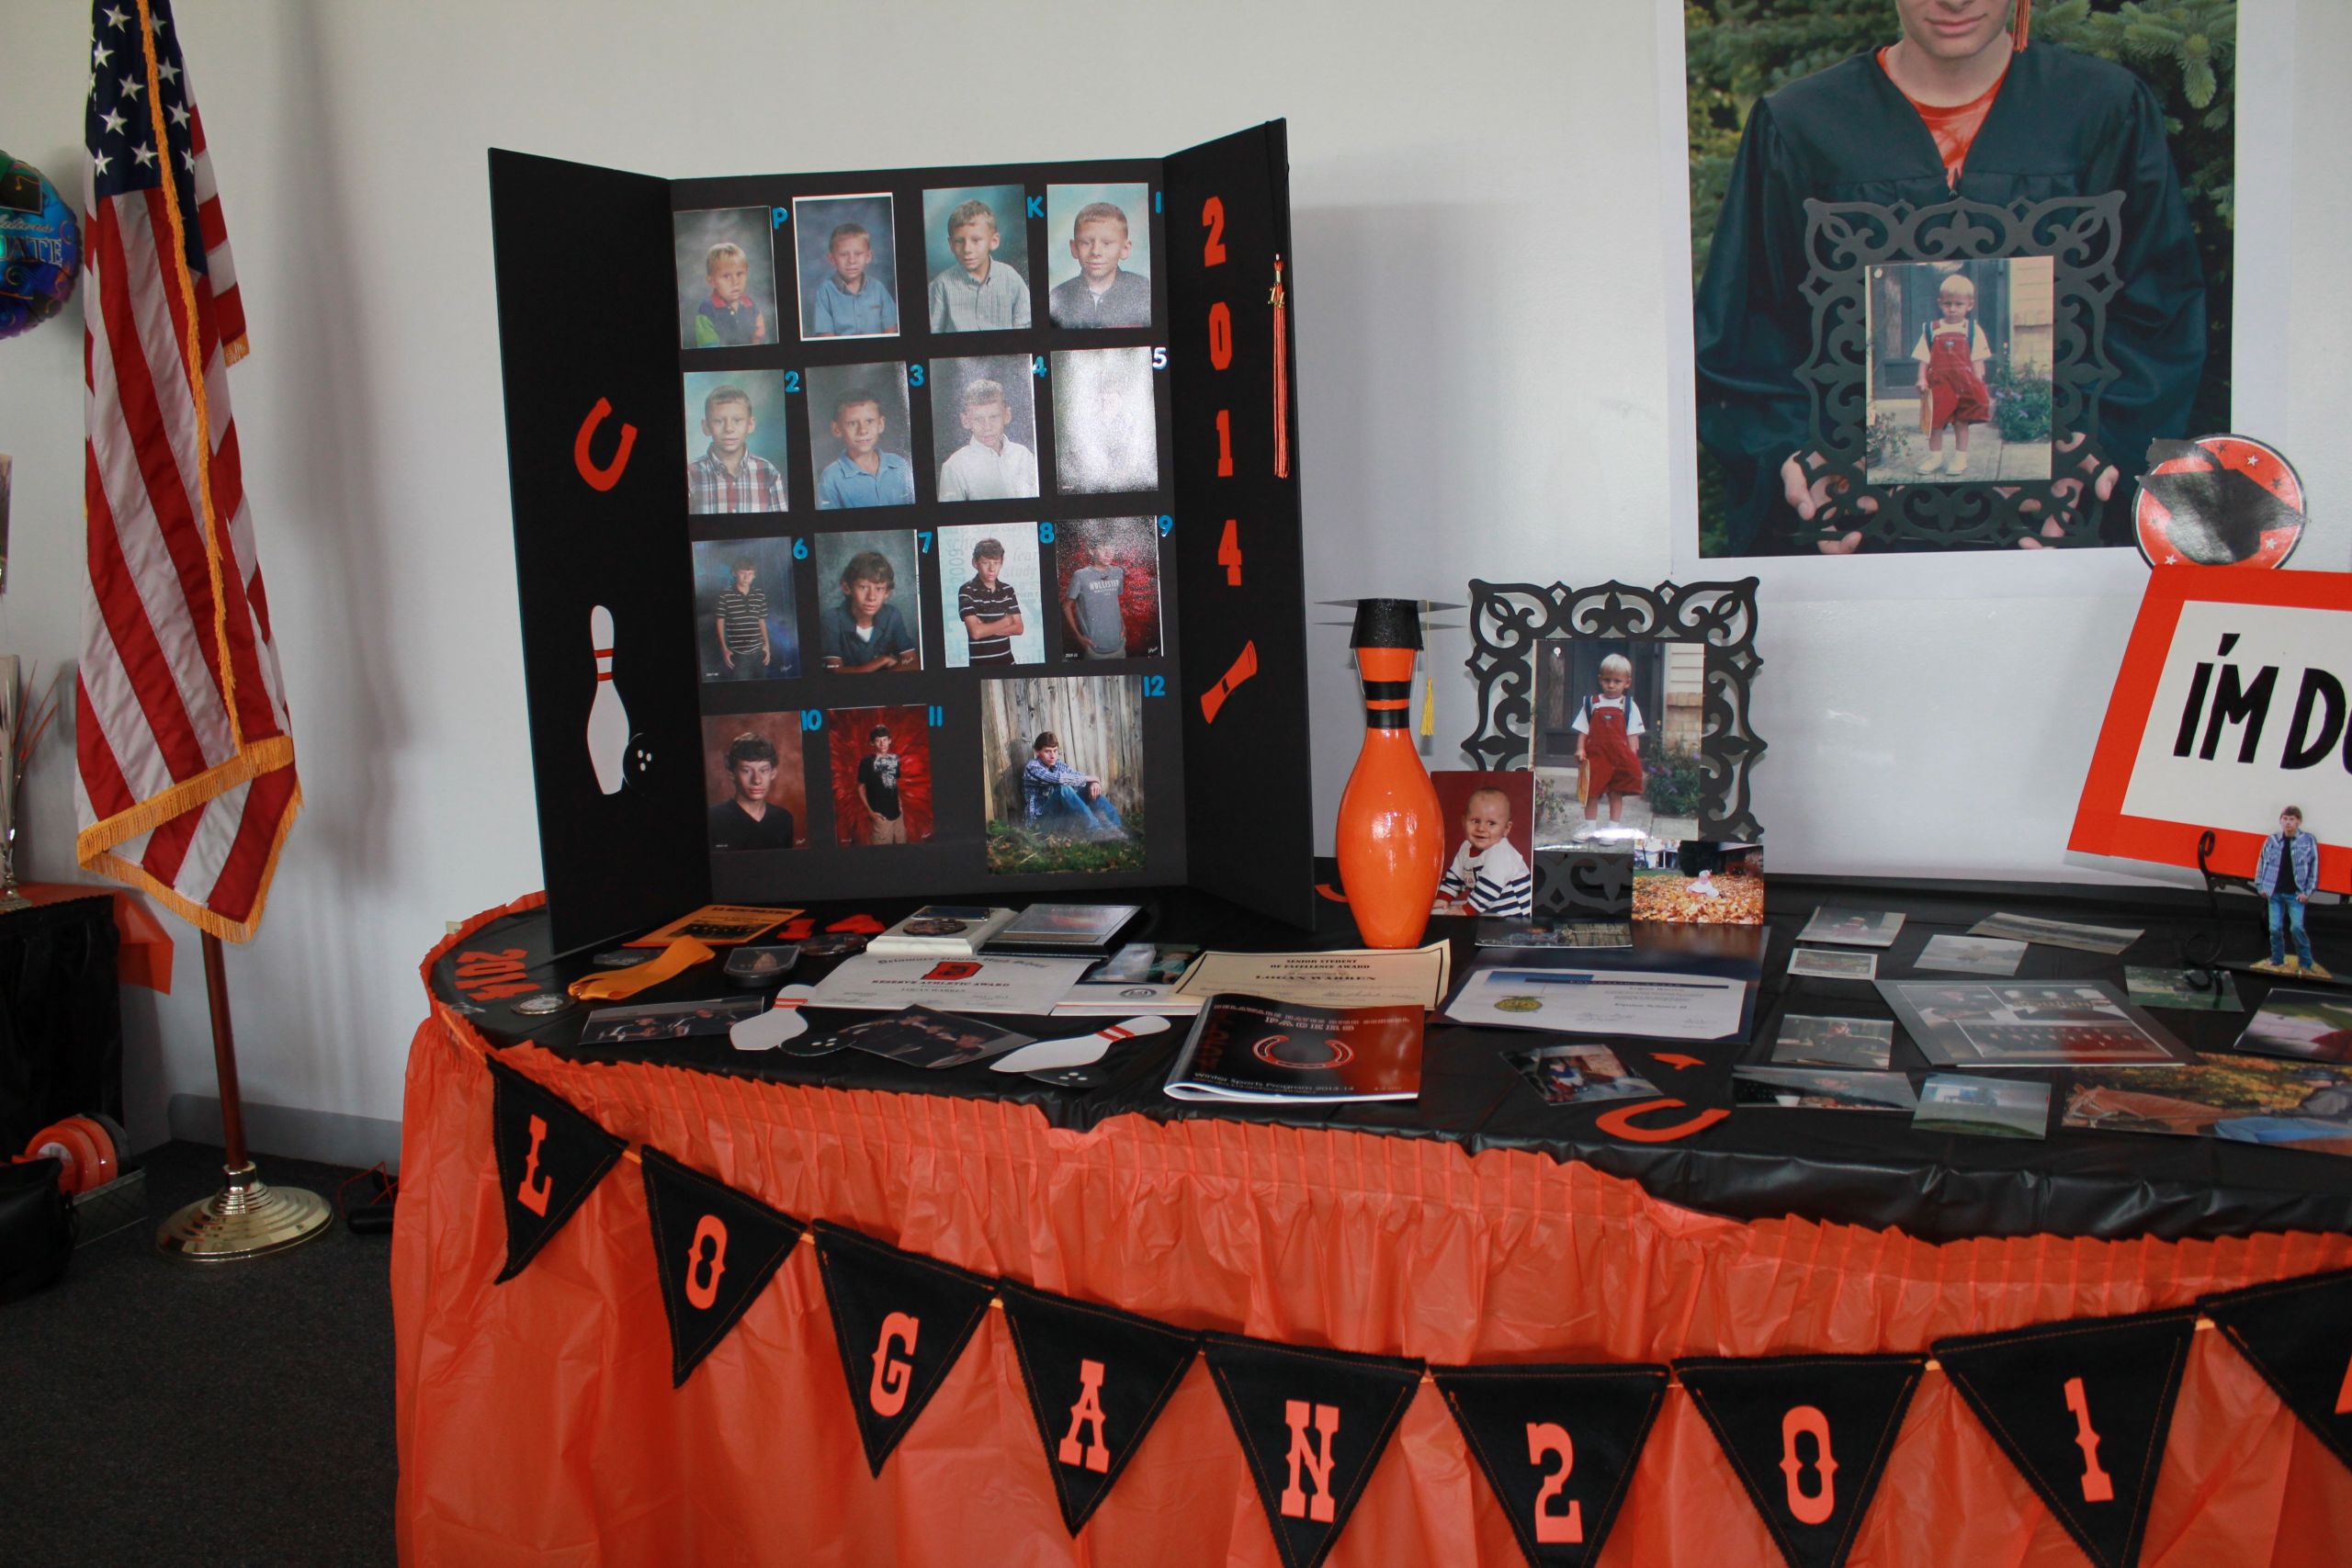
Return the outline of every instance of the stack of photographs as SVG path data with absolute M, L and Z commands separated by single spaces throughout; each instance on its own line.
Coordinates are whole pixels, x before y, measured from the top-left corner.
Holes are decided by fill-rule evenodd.
M 2149 1015 L 2125 1001 L 2113 986 L 2101 982 L 2007 983 L 1883 980 L 1876 987 L 1913 1042 L 1935 1065 L 1957 1067 L 2061 1067 L 2140 1064 L 2167 1066 L 2186 1057 L 2186 1050 Z

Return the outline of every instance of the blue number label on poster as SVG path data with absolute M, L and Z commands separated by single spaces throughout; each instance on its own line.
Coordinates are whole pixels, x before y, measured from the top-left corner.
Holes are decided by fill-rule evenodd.
M 801 391 L 800 372 L 797 370 L 786 370 L 785 375 L 785 387 L 787 394 L 796 394 Z
M 1041 542 L 1047 544 L 1055 542 L 1056 536 L 1054 525 L 1049 521 L 1039 524 L 1039 536 Z
M 1143 679 L 1143 694 L 1147 698 L 1165 696 L 1166 693 L 1165 677 L 1160 675 L 1145 675 Z
M 1172 534 L 1173 521 L 1172 517 L 1163 514 L 1158 518 L 1159 532 L 1161 537 L 1166 538 Z
M 1165 346 L 1155 346 L 1152 351 L 1151 364 L 1154 370 L 1162 370 L 1168 367 L 1168 352 Z
M 924 384 L 924 366 L 919 362 L 909 366 L 909 382 L 911 387 L 920 388 Z
M 940 705 L 931 705 L 928 709 L 927 723 L 930 728 L 940 728 L 944 723 L 944 707 Z
M 772 207 L 772 228 L 782 228 L 789 222 L 790 218 L 789 208 L 783 206 Z
M 823 728 L 824 716 L 820 709 L 804 709 L 801 717 L 802 727 L 805 732 L 816 732 Z
M 1033 373 L 1035 378 L 1045 378 L 1047 374 L 1047 363 L 1044 355 L 1033 355 Z
M 810 554 L 808 540 L 804 537 L 793 539 L 791 551 L 794 560 L 806 560 Z
M 1153 193 L 1153 213 L 1159 214 L 1162 210 L 1162 199 L 1161 193 L 1156 190 Z
M 921 553 L 926 554 L 930 553 L 933 536 L 933 532 L 928 530 L 917 530 Z
M 1044 197 L 1037 196 L 1026 196 L 1026 215 L 1031 218 L 1041 219 L 1045 217 Z

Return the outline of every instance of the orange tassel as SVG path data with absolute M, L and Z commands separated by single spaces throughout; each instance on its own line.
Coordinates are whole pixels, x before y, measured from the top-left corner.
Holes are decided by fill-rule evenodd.
M 1276 478 L 1288 478 L 1290 471 L 1288 450 L 1286 316 L 1286 299 L 1282 280 L 1283 262 L 1278 255 L 1274 261 L 1274 283 L 1269 298 L 1272 311 L 1273 439 L 1274 452 L 1273 473 Z
M 2014 39 L 2015 49 L 2021 51 L 2028 46 L 2030 20 L 2031 0 L 2016 0 L 2014 29 Z

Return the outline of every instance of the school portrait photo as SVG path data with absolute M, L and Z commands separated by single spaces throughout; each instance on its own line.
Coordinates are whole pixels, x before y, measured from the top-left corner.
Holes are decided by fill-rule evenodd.
M 1046 627 L 1056 614 L 1053 598 L 1042 589 L 1037 523 L 943 525 L 937 532 L 944 665 L 947 669 L 1044 663 L 1046 656 Z
M 793 538 L 776 536 L 741 540 L 698 541 L 692 545 L 697 647 L 703 681 L 720 682 L 797 678 L 803 672 L 797 632 Z
M 843 846 L 910 844 L 929 841 L 933 829 L 933 780 L 927 706 L 899 706 L 828 709 L 824 716 L 830 763 L 829 774 L 836 841 Z
M 672 220 L 682 347 L 688 349 L 755 346 L 778 342 L 775 272 L 768 208 L 754 207 L 677 212 Z
M 1080 676 L 1002 679 L 982 682 L 980 767 L 989 871 L 996 874 L 1139 871 L 1145 866 L 1146 809 L 1141 676 Z
M 707 840 L 714 853 L 791 849 L 808 842 L 808 816 L 802 762 L 802 717 L 798 709 L 780 712 L 707 715 L 702 719 Z

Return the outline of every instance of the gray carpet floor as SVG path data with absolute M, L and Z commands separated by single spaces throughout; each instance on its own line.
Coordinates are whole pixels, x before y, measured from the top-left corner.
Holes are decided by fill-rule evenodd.
M 0 1461 L 7 1474 L 0 1513 L 0 1562 L 327 1568 L 392 1563 L 396 1463 L 388 1235 L 355 1235 L 338 1221 L 326 1235 L 278 1258 L 203 1268 L 166 1260 L 153 1249 L 154 1224 L 220 1185 L 220 1150 L 176 1141 L 144 1155 L 151 1220 L 81 1247 L 57 1287 L 0 1309 Z M 350 1171 L 260 1156 L 264 1179 L 308 1188 L 329 1199 Z

